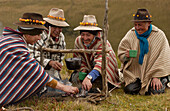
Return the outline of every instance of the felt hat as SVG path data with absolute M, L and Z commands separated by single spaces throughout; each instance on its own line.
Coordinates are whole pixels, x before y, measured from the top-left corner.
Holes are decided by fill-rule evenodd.
M 136 22 L 139 21 L 145 21 L 152 22 L 151 17 L 153 16 L 150 15 L 148 10 L 146 9 L 138 9 L 136 13 L 137 14 L 133 14 L 134 18 L 134 20 L 131 20 L 135 22 L 136 20 Z
M 37 13 L 24 13 L 22 17 L 22 18 L 19 19 L 20 22 L 15 22 L 14 24 L 21 27 L 26 28 L 33 28 L 45 30 L 49 30 L 44 26 L 45 22 L 43 19 L 42 15 Z
M 84 15 L 83 21 L 81 23 L 80 21 L 80 26 L 76 27 L 74 30 L 74 31 L 81 30 L 88 30 L 95 31 L 99 31 L 103 30 L 99 27 L 98 26 L 97 21 L 94 15 Z
M 47 18 L 44 18 L 44 20 L 53 25 L 61 27 L 68 27 L 69 25 L 65 20 L 64 15 L 64 11 L 62 9 L 56 8 L 52 8 L 47 16 Z

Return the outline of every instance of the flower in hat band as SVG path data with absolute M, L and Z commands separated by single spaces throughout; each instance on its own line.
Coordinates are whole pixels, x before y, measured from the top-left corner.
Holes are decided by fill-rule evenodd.
M 19 21 L 24 22 L 30 24 L 43 25 L 45 24 L 45 21 L 34 20 L 30 19 L 26 19 L 20 18 Z
M 151 15 L 146 15 L 146 18 L 151 17 L 153 16 Z M 140 15 L 136 15 L 138 18 L 139 16 Z M 133 15 L 135 18 L 135 14 L 133 14 Z
M 49 15 L 47 17 L 59 20 L 64 21 L 65 21 L 65 18 L 60 17 L 56 17 Z
M 94 23 L 84 22 L 80 22 L 80 25 L 85 26 L 98 26 L 98 24 Z
M 152 16 L 148 14 L 144 15 L 137 14 L 133 14 L 134 20 L 150 20 Z

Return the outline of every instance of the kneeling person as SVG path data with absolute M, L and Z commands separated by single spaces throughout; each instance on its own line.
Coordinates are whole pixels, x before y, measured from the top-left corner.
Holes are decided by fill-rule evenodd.
M 163 31 L 151 23 L 152 22 L 151 17 L 147 9 L 138 9 L 136 14 L 134 14 L 134 27 L 128 31 L 128 32 L 125 36 L 121 41 L 118 48 L 118 56 L 123 66 L 121 70 L 124 76 L 125 84 L 125 90 L 124 88 L 125 93 L 133 94 L 137 94 L 139 93 L 143 95 L 145 94 L 149 94 L 153 93 L 154 94 L 163 93 L 165 89 L 166 85 L 168 81 L 168 76 L 170 76 L 170 50 L 168 41 Z M 133 51 L 133 49 L 137 51 L 135 56 L 129 51 Z
M 62 90 L 68 93 L 76 93 L 78 92 L 78 88 L 64 85 L 59 82 L 46 73 L 44 69 L 35 59 L 31 57 L 27 46 L 28 44 L 32 44 L 32 45 L 36 42 L 41 39 L 40 33 L 41 34 L 43 30 L 47 30 L 48 29 L 42 25 L 44 25 L 44 21 L 43 20 L 42 15 L 35 13 L 24 13 L 22 18 L 19 18 L 20 22 L 15 23 L 18 27 L 19 32 L 8 27 L 4 27 L 3 35 L 0 39 L 0 64 L 1 62 L 0 69 L 1 69 L 0 74 L 0 82 L 1 80 L 0 89 L 1 94 L 0 99 L 0 107 L 4 106 L 5 105 L 14 103 L 24 99 L 38 92 L 42 88 L 46 85 L 53 88 Z
M 100 36 L 100 31 L 102 31 L 102 29 L 96 26 L 98 26 L 96 19 L 94 15 L 84 15 L 84 18 L 82 22 L 80 22 L 80 26 L 77 27 L 73 30 L 78 31 L 76 30 L 80 31 L 80 36 L 77 37 L 75 41 L 75 49 L 85 49 L 102 50 L 102 40 Z M 83 88 L 89 91 L 92 87 L 97 87 L 102 88 L 102 78 L 101 73 L 102 57 L 102 53 L 100 52 L 94 52 L 90 53 L 84 52 L 83 53 L 79 52 L 80 53 L 74 53 L 74 57 L 81 57 L 82 59 L 82 63 L 80 69 L 81 72 L 84 72 L 88 74 L 82 82 L 82 86 L 85 87 Z M 117 62 L 115 54 L 108 40 L 106 46 L 106 47 L 108 51 L 110 52 L 106 54 L 106 59 L 107 63 L 106 68 L 107 79 L 108 81 L 109 87 L 118 87 L 120 86 L 119 82 L 119 78 Z

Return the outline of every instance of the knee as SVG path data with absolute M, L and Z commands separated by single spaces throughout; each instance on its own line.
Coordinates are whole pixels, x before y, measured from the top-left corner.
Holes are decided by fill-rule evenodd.
M 129 84 L 124 88 L 124 92 L 127 94 L 138 94 L 141 88 L 141 83 L 140 79 L 138 79 L 134 82 Z

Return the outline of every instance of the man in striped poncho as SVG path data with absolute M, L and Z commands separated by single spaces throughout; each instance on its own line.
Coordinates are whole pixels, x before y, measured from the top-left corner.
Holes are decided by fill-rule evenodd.
M 75 49 L 87 49 L 102 50 L 102 41 L 100 36 L 98 35 L 99 33 L 102 29 L 96 26 L 98 25 L 96 21 L 96 19 L 94 15 L 85 15 L 83 21 L 79 24 L 81 25 L 77 27 L 73 30 L 79 30 L 80 32 L 80 36 L 77 37 L 75 41 Z M 81 72 L 84 72 L 88 74 L 82 82 L 82 85 L 84 89 L 89 90 L 93 87 L 91 86 L 96 86 L 93 88 L 97 88 L 97 87 L 101 88 L 102 84 L 101 79 L 101 73 L 102 57 L 102 53 L 100 52 L 86 53 L 87 52 L 83 53 L 76 53 L 75 52 L 74 57 L 81 57 L 82 59 L 82 63 L 80 69 Z M 108 40 L 106 46 L 106 47 L 109 52 L 106 56 L 107 65 L 106 66 L 106 71 L 108 83 L 109 88 L 118 87 L 120 87 L 119 77 L 118 70 L 117 62 L 114 51 L 113 50 L 111 45 Z
M 123 72 L 125 83 L 125 90 L 124 88 L 125 93 L 133 94 L 137 94 L 139 93 L 144 95 L 145 94 L 149 94 L 153 93 L 154 94 L 163 93 L 165 89 L 166 85 L 168 81 L 168 77 L 170 74 L 170 49 L 168 41 L 163 31 L 151 24 L 152 20 L 149 18 L 151 17 L 149 13 L 146 9 L 138 9 L 137 13 L 133 15 L 135 16 L 133 21 L 135 26 L 130 30 L 128 32 L 122 40 L 119 45 L 118 50 L 118 56 L 120 60 L 122 63 L 122 67 L 121 71 Z
M 0 39 L 0 92 L 0 108 L 5 105 L 14 103 L 24 99 L 35 93 L 41 89 L 45 85 L 49 86 L 53 88 L 62 90 L 69 93 L 77 93 L 78 89 L 75 87 L 70 86 L 66 86 L 58 82 L 50 76 L 45 72 L 42 66 L 41 67 L 37 61 L 33 58 L 31 58 L 29 51 L 27 48 L 27 44 L 31 44 L 33 45 L 36 41 L 41 39 L 40 35 L 42 31 L 47 29 L 43 26 L 44 22 L 42 16 L 42 15 L 35 13 L 24 13 L 23 17 L 19 19 L 21 22 L 14 23 L 19 26 L 18 27 L 18 31 L 16 31 L 8 27 L 5 27 L 4 30 L 3 35 Z

